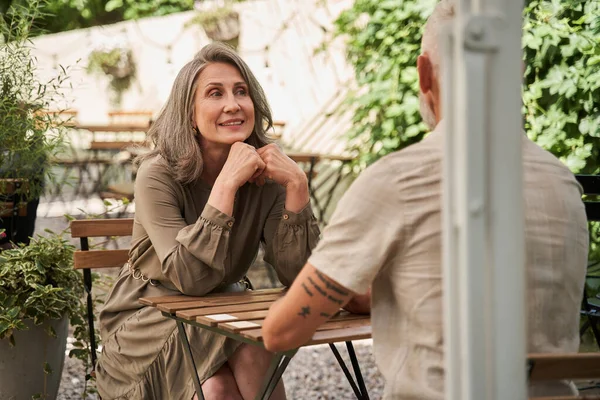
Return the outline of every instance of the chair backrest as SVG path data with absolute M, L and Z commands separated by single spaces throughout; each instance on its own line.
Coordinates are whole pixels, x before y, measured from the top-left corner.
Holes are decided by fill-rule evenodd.
M 131 236 L 133 228 L 133 219 L 103 219 L 73 220 L 70 224 L 72 238 L 80 238 L 81 250 L 74 252 L 74 269 L 83 269 L 83 277 L 85 289 L 87 293 L 87 312 L 91 349 L 92 347 L 92 374 L 96 364 L 96 352 L 97 348 L 95 335 L 94 322 L 94 312 L 92 294 L 92 282 L 91 269 L 98 268 L 102 268 L 121 267 L 128 259 L 128 249 L 123 249 L 115 250 L 111 249 L 95 250 L 90 250 L 89 238 L 100 237 Z
M 21 186 L 27 184 L 26 181 L 17 179 L 0 179 L 0 218 L 8 218 L 16 216 L 20 216 L 23 217 L 27 215 L 27 210 L 26 203 L 19 201 L 19 197 L 17 193 Z
M 137 110 L 125 111 L 121 110 L 119 111 L 112 111 L 108 112 L 109 122 L 111 124 L 125 124 L 146 125 L 151 126 L 153 113 L 154 112 L 146 110 Z
M 536 382 L 566 380 L 591 380 L 600 379 L 600 353 L 597 352 L 593 353 L 577 353 L 555 354 L 528 354 L 528 377 L 530 382 Z M 572 396 L 558 397 L 543 397 L 531 398 L 530 400 L 562 399 L 567 400 L 574 399 L 600 399 L 600 395 L 582 394 L 583 397 Z
M 576 175 L 576 178 L 583 188 L 584 195 L 589 196 L 600 196 L 600 175 Z M 600 221 L 600 201 L 588 199 L 584 199 L 585 206 L 587 218 L 590 221 Z

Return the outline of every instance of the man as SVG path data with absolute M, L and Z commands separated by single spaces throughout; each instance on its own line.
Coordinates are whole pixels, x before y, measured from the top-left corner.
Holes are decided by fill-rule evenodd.
M 372 288 L 372 322 L 375 359 L 386 381 L 385 399 L 444 399 L 444 372 L 441 251 L 442 246 L 441 189 L 444 134 L 441 129 L 442 108 L 440 102 L 440 54 L 436 41 L 437 28 L 453 17 L 453 7 L 446 1 L 441 1 L 426 24 L 418 66 L 422 115 L 433 131 L 421 142 L 383 158 L 366 170 L 354 183 L 340 202 L 316 249 L 284 298 L 273 305 L 263 327 L 264 342 L 267 350 L 280 351 L 297 347 L 307 342 L 318 327 L 352 299 L 351 308 L 364 305 L 366 296 L 356 297 Z M 523 136 L 524 191 L 528 311 L 528 352 L 577 352 L 579 309 L 585 276 L 588 242 L 587 224 L 579 186 L 571 173 L 556 158 Z M 556 383 L 550 388 L 546 385 L 543 392 L 552 395 L 571 392 L 567 385 Z

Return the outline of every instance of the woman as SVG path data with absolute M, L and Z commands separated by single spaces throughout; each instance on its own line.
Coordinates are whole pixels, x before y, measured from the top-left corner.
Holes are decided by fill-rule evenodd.
M 245 273 L 255 259 L 260 243 L 265 245 L 265 260 L 274 266 L 282 283 L 289 287 L 318 240 L 319 229 L 310 207 L 307 179 L 303 171 L 274 144 L 269 144 L 264 130 L 272 127 L 272 118 L 263 90 L 243 60 L 228 47 L 217 43 L 203 48 L 195 58 L 182 68 L 175 80 L 170 97 L 148 134 L 155 149 L 142 158 L 135 185 L 136 210 L 129 263 L 122 270 L 100 315 L 102 327 L 103 350 L 97 366 L 97 384 L 102 399 L 192 399 L 194 392 L 191 373 L 187 366 L 174 321 L 163 317 L 156 309 L 140 306 L 139 297 L 182 294 L 200 296 L 211 292 L 245 290 Z M 188 326 L 187 331 L 206 399 L 254 399 L 273 355 L 260 348 L 237 342 L 204 330 Z M 285 399 L 284 387 L 280 382 L 272 399 Z

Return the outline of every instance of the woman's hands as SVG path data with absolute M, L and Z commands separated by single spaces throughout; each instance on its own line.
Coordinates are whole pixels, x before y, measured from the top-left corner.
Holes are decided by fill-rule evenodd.
M 255 148 L 252 146 L 242 142 L 237 142 L 232 145 L 225 163 L 214 184 L 226 185 L 236 190 L 247 182 L 259 176 L 264 170 L 266 166 L 265 163 Z
M 296 213 L 300 212 L 309 202 L 309 194 L 308 183 L 306 175 L 296 162 L 283 153 L 279 146 L 275 144 L 270 144 L 256 150 L 266 165 L 262 172 L 251 180 L 256 182 L 259 185 L 263 185 L 266 179 L 272 180 L 286 188 L 286 197 L 285 208 L 290 211 Z
M 266 178 L 286 187 L 286 199 L 285 208 L 292 212 L 299 212 L 309 203 L 309 193 L 306 175 L 298 165 L 286 155 L 282 151 L 276 144 L 270 144 L 259 149 L 242 142 L 237 142 L 232 145 L 226 161 L 214 184 L 208 203 L 222 212 L 231 216 L 233 212 L 233 201 L 237 190 L 247 182 L 253 182 L 260 186 L 265 184 Z
M 231 216 L 233 215 L 233 207 L 236 191 L 243 185 L 250 180 L 256 178 L 262 173 L 266 166 L 264 162 L 254 147 L 242 142 L 236 142 L 231 147 L 226 161 L 213 186 L 208 200 L 208 204 L 225 214 Z

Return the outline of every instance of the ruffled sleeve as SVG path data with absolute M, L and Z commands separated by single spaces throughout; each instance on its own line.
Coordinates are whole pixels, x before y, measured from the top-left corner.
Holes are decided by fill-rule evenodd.
M 282 187 L 276 201 L 269 214 L 264 230 L 265 252 L 265 260 L 275 268 L 279 279 L 283 285 L 290 286 L 306 262 L 319 239 L 320 231 L 317 221 L 313 213 L 310 203 L 297 214 L 285 209 L 285 191 Z
M 234 219 L 207 204 L 200 216 L 194 224 L 188 225 L 182 215 L 183 198 L 180 189 L 166 173 L 164 168 L 153 166 L 145 169 L 143 164 L 139 171 L 136 181 L 136 221 L 142 225 L 148 236 L 160 261 L 160 274 L 174 285 L 183 294 L 200 296 L 209 292 L 218 286 L 226 275 L 226 262 Z M 159 271 L 152 271 L 151 276 Z

